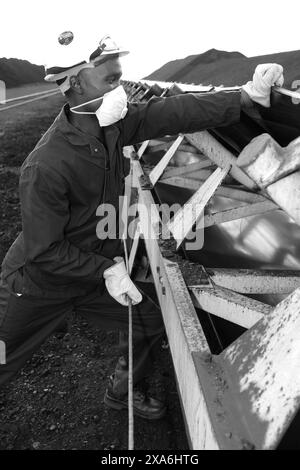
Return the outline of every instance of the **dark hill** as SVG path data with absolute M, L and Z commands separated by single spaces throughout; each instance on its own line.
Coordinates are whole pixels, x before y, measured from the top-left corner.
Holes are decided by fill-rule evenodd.
M 191 83 L 207 85 L 218 85 L 231 86 L 240 85 L 251 79 L 255 67 L 260 63 L 266 63 L 275 62 L 280 64 L 284 67 L 285 73 L 285 86 L 291 86 L 294 80 L 300 80 L 300 51 L 294 51 L 253 57 L 249 58 L 237 52 L 228 52 L 212 49 L 202 54 L 189 56 L 185 58 L 169 62 L 148 76 L 146 79 L 166 81 L 175 81 L 185 83 Z
M 44 73 L 44 67 L 32 64 L 26 60 L 22 60 L 13 58 L 8 59 L 6 58 L 0 58 L 0 80 L 3 80 L 5 83 L 7 88 L 10 88 L 30 83 L 34 83 L 43 81 Z

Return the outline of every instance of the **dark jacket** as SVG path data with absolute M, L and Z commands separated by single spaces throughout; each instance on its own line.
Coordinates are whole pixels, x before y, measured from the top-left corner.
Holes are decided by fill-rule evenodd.
M 229 125 L 240 120 L 240 92 L 221 92 L 216 94 L 198 95 L 194 94 L 178 95 L 173 97 L 153 99 L 146 103 L 128 104 L 129 109 L 125 118 L 114 125 L 102 129 L 102 140 L 81 132 L 69 123 L 68 118 L 69 108 L 66 104 L 57 118 L 22 165 L 20 180 L 20 195 L 23 230 L 10 248 L 3 262 L 2 275 L 13 291 L 28 295 L 63 298 L 72 296 L 83 295 L 96 286 L 103 287 L 103 271 L 113 264 L 113 257 L 124 253 L 119 239 L 100 240 L 97 236 L 96 229 L 99 218 L 96 214 L 98 206 L 104 202 L 113 204 L 118 208 L 119 198 L 124 192 L 124 179 L 128 170 L 128 162 L 123 155 L 122 147 L 149 139 Z

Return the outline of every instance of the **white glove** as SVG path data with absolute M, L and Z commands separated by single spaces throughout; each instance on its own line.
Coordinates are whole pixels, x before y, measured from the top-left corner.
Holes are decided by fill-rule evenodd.
M 115 257 L 116 264 L 112 266 L 104 271 L 103 276 L 105 280 L 106 287 L 110 295 L 118 302 L 122 305 L 128 306 L 128 295 L 131 299 L 134 306 L 142 301 L 142 296 L 141 294 L 128 275 L 124 261 L 122 257 Z
M 284 82 L 283 71 L 283 67 L 278 64 L 261 64 L 256 67 L 256 69 L 253 77 L 253 81 L 249 81 L 246 85 L 242 86 L 242 88 L 254 102 L 258 103 L 265 107 L 270 107 L 270 98 L 271 88 L 273 85 L 282 86 Z

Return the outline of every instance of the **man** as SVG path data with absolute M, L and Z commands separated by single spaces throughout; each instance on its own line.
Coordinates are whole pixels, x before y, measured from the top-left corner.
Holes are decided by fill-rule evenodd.
M 104 203 L 109 203 L 118 208 L 119 198 L 123 193 L 127 167 L 122 148 L 148 139 L 228 125 L 238 121 L 242 107 L 252 107 L 251 99 L 265 106 L 270 106 L 270 90 L 273 83 L 283 84 L 282 67 L 275 64 L 260 66 L 256 72 L 253 82 L 249 82 L 241 92 L 225 92 L 203 95 L 190 94 L 150 100 L 147 104 L 128 104 L 120 80 L 122 73 L 120 57 L 128 52 L 117 47 L 109 37 L 103 38 L 96 49 L 92 47 L 85 56 L 72 32 L 65 32 L 59 37 L 55 66 L 46 68 L 46 80 L 57 83 L 67 101 L 60 114 L 22 165 L 20 180 L 20 195 L 23 230 L 10 248 L 3 262 L 0 289 L 0 340 L 6 343 L 7 363 L 0 366 L 0 386 L 17 372 L 36 349 L 61 323 L 68 313 L 75 312 L 106 329 L 127 329 L 128 295 L 133 301 L 134 355 L 134 384 L 138 383 L 149 369 L 153 353 L 159 344 L 164 328 L 160 312 L 151 299 L 151 293 L 145 285 L 133 283 L 125 269 L 121 239 L 98 238 L 96 230 L 98 221 L 97 208 Z M 121 346 L 122 353 L 105 395 L 105 404 L 118 409 L 127 408 L 127 343 Z M 134 410 L 136 414 L 147 419 L 162 418 L 166 405 L 135 390 L 134 397 Z

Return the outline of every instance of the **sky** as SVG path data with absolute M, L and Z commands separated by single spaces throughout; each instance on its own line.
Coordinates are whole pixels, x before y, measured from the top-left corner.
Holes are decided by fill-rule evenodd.
M 91 44 L 92 50 L 96 49 L 98 41 L 108 33 L 120 45 L 130 50 L 130 55 L 122 59 L 123 64 L 124 78 L 137 80 L 145 76 L 171 60 L 201 53 L 212 48 L 229 51 L 238 51 L 248 56 L 253 56 L 300 49 L 299 21 L 300 13 L 300 1 L 288 0 L 284 2 L 264 0 L 250 0 L 246 1 L 226 0 L 203 1 L 199 0 L 96 0 L 52 0 L 48 2 L 41 0 L 16 0 L 3 2 L 5 6 L 1 5 L 0 44 L 0 57 L 14 57 L 27 60 L 37 64 L 55 64 L 55 52 L 59 34 L 70 29 L 76 37 L 81 37 L 86 47 Z

